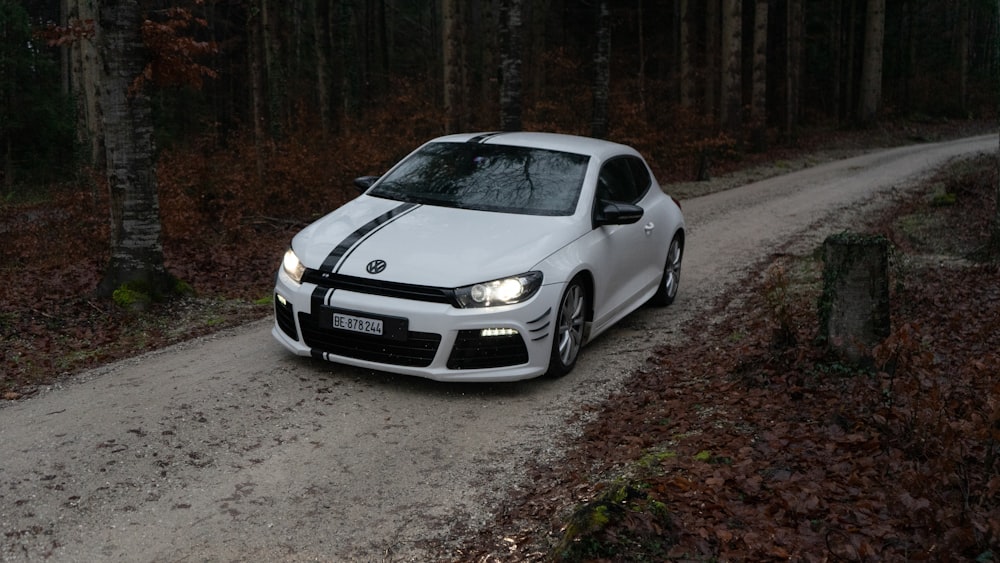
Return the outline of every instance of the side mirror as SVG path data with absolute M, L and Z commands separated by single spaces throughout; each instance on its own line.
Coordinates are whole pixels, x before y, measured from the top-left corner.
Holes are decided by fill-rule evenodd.
M 599 202 L 599 206 L 595 222 L 597 226 L 606 225 L 619 225 L 632 224 L 637 222 L 642 218 L 644 211 L 641 207 L 631 204 L 616 202 Z
M 379 176 L 363 176 L 361 177 L 355 178 L 353 182 L 355 187 L 361 192 L 363 192 L 370 188 L 379 178 Z

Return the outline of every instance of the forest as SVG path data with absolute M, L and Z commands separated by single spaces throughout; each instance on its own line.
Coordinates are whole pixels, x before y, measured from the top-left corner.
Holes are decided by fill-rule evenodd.
M 298 222 L 319 211 L 303 204 L 321 197 L 337 205 L 351 176 L 379 172 L 418 143 L 440 134 L 465 130 L 543 130 L 590 135 L 636 145 L 663 181 L 708 177 L 721 163 L 796 142 L 801 131 L 817 127 L 872 127 L 904 118 L 918 120 L 987 118 L 996 112 L 1000 2 L 993 0 L 730 0 L 657 2 L 593 0 L 501 0 L 396 2 L 388 0 L 194 0 L 180 1 L 0 0 L 0 189 L 7 200 L 35 197 L 59 185 L 61 191 L 87 189 L 110 211 L 110 253 L 97 290 L 104 297 L 131 284 L 155 295 L 174 292 L 177 276 L 164 268 L 163 244 L 182 234 L 160 222 L 174 196 L 199 201 L 195 224 L 226 222 L 220 214 Z
M 645 155 L 662 185 L 703 179 L 839 139 L 933 140 L 926 131 L 996 133 L 1000 71 L 1000 0 L 290 0 L 0 0 L 0 270 L 9 282 L 0 289 L 0 399 L 17 401 L 68 374 L 267 315 L 276 264 L 295 231 L 356 195 L 352 178 L 381 172 L 420 143 L 443 133 L 477 130 L 539 130 L 595 136 L 633 145 Z M 687 470 L 690 482 L 652 474 L 647 504 L 667 503 L 678 527 L 670 530 L 686 553 L 763 559 L 789 556 L 770 537 L 796 538 L 805 547 L 853 561 L 944 550 L 982 561 L 996 560 L 997 420 L 995 377 L 988 378 L 998 332 L 987 303 L 998 302 L 995 260 L 950 277 L 944 270 L 919 271 L 920 287 L 903 292 L 908 326 L 892 340 L 919 379 L 833 378 L 811 387 L 802 375 L 839 369 L 816 354 L 806 327 L 794 347 L 774 348 L 767 316 L 749 313 L 745 326 L 722 325 L 698 347 L 671 352 L 691 358 L 674 378 L 702 382 L 699 360 L 715 353 L 717 375 L 698 392 L 722 405 L 754 404 L 746 419 L 762 426 L 803 409 L 802 396 L 853 400 L 815 437 L 775 428 L 775 439 L 834 444 L 832 449 L 809 451 L 803 466 L 849 467 L 833 489 L 860 477 L 894 496 L 869 508 L 889 515 L 842 538 L 793 529 L 794 514 L 816 512 L 811 480 L 779 485 L 784 496 L 765 504 L 753 476 L 771 470 L 771 457 L 735 467 L 718 451 L 705 456 L 694 439 L 678 445 L 679 457 L 662 456 L 646 467 Z M 616 411 L 603 413 L 586 431 L 589 450 L 572 452 L 566 467 L 540 470 L 517 507 L 537 525 L 525 531 L 507 521 L 526 551 L 546 528 L 559 529 L 549 505 L 606 486 L 588 482 L 588 471 L 641 455 L 622 416 L 685 422 L 687 401 L 655 370 L 637 375 Z M 997 172 L 982 162 L 973 177 L 935 179 L 959 205 L 943 206 L 951 239 L 1000 242 Z M 597 534 L 609 544 L 645 528 L 651 510 Z M 858 515 L 853 497 L 836 488 L 821 500 L 846 519 Z M 711 478 L 745 485 L 737 503 L 711 487 Z M 710 512 L 685 509 L 687 495 L 714 494 Z M 769 278 L 753 291 L 760 301 L 791 280 Z M 938 374 L 936 361 L 954 356 L 964 371 Z M 798 298 L 788 310 L 807 317 L 814 303 Z M 487 537 L 473 554 L 504 553 Z M 646 438 L 674 430 L 666 424 L 641 429 Z M 920 345 L 932 334 L 942 340 L 931 356 Z M 865 452 L 898 453 L 891 466 Z M 892 216 L 876 226 L 897 230 Z M 747 305 L 766 312 L 774 303 Z
M 276 150 L 291 138 L 347 139 L 364 131 L 370 136 L 398 140 L 397 152 L 436 134 L 461 130 L 544 129 L 606 137 L 643 146 L 666 174 L 691 174 L 691 167 L 674 172 L 675 162 L 707 152 L 762 150 L 769 144 L 791 142 L 802 128 L 824 124 L 863 126 L 900 117 L 967 119 L 995 113 L 998 70 L 998 3 L 994 0 L 713 0 L 709 1 L 493 0 L 454 1 L 330 0 L 209 0 L 161 1 L 3 0 L 0 4 L 0 141 L 4 157 L 0 185 L 9 197 L 86 167 L 104 169 L 106 92 L 98 69 L 124 52 L 108 42 L 112 12 L 133 4 L 138 66 L 129 86 L 148 98 L 156 151 L 199 143 L 209 153 L 224 152 L 245 139 L 253 144 L 256 169 L 262 185 Z M 397 157 L 390 149 L 375 165 Z

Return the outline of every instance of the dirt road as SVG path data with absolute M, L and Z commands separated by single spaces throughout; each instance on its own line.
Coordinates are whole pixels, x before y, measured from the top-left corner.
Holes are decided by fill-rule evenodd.
M 588 403 L 599 402 L 663 342 L 686 338 L 684 321 L 705 311 L 709 301 L 752 272 L 753 266 L 773 253 L 801 251 L 850 226 L 858 215 L 880 207 L 894 191 L 907 189 L 920 174 L 956 155 L 997 149 L 996 134 L 945 143 L 905 147 L 840 161 L 683 202 L 690 230 L 679 299 L 670 309 L 642 309 L 589 346 L 570 377 L 502 385 L 449 385 L 314 362 L 289 356 L 271 338 L 269 320 L 95 370 L 31 399 L 0 407 L 0 556 L 1 560 L 98 561 L 423 561 L 449 558 L 438 550 L 461 543 L 463 529 L 488 525 L 492 512 L 519 483 L 527 460 L 554 460 L 575 431 L 565 418 Z

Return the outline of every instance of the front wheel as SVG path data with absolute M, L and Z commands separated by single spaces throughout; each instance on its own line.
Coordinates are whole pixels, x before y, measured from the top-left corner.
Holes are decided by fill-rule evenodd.
M 553 338 L 552 348 L 548 370 L 546 374 L 551 377 L 560 377 L 570 372 L 574 367 L 583 344 L 584 330 L 588 299 L 586 290 L 579 279 L 575 279 L 568 284 L 560 301 Z
M 678 292 L 683 252 L 683 246 L 679 236 L 675 236 L 671 242 L 669 247 L 663 272 L 659 286 L 655 295 L 650 299 L 650 303 L 655 306 L 667 306 L 673 303 Z

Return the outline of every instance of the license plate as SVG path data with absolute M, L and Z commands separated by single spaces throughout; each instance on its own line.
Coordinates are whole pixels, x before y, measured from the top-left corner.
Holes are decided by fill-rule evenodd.
M 383 320 L 360 317 L 339 313 L 333 313 L 332 318 L 332 324 L 333 328 L 366 334 L 381 336 L 383 335 Z
M 408 322 L 406 318 L 368 314 L 364 312 L 329 308 L 324 307 L 319 310 L 320 325 L 327 328 L 395 340 L 406 341 L 408 333 Z

